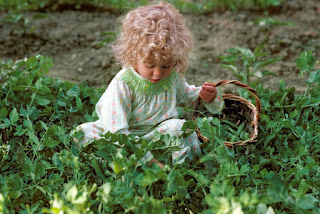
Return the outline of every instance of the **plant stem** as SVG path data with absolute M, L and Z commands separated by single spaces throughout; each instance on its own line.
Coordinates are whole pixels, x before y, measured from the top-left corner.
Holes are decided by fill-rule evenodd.
M 246 66 L 246 70 L 247 80 L 247 84 L 250 84 L 250 71 L 249 66 Z

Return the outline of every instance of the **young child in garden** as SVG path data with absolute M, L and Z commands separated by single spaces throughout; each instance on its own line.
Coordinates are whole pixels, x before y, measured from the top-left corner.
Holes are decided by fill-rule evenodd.
M 181 150 L 171 153 L 173 164 L 183 163 L 186 158 L 192 159 L 201 154 L 199 143 L 196 132 L 183 139 L 181 130 L 185 120 L 178 118 L 177 107 L 181 105 L 191 107 L 199 97 L 211 113 L 219 112 L 223 106 L 223 101 L 219 92 L 208 83 L 204 83 L 202 87 L 189 86 L 184 77 L 184 73 L 188 65 L 188 60 L 193 44 L 193 38 L 185 23 L 185 19 L 171 4 L 164 2 L 151 5 L 139 7 L 131 11 L 123 18 L 121 32 L 113 46 L 113 51 L 116 59 L 121 64 L 123 69 L 116 75 L 96 105 L 96 111 L 99 118 L 97 121 L 81 124 L 78 129 L 84 131 L 84 137 L 78 141 L 80 145 L 85 145 L 96 139 L 101 139 L 100 135 L 110 132 L 115 133 L 132 134 L 152 142 L 159 134 L 167 134 L 180 137 L 181 141 L 179 146 Z M 148 163 L 156 162 L 161 165 L 153 156 L 150 151 L 142 160 Z

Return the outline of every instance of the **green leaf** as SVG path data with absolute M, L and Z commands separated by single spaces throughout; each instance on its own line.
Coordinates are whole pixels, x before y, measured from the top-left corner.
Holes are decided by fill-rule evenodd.
M 158 180 L 157 176 L 156 175 L 152 170 L 146 169 L 145 172 L 145 176 L 144 174 L 142 181 L 141 179 L 140 185 L 142 185 L 142 187 L 145 187 L 152 184 L 154 182 Z
M 63 170 L 64 168 L 64 166 L 59 153 L 54 153 L 52 157 L 52 161 L 53 165 L 55 165 L 59 170 Z
M 39 144 L 40 143 L 38 138 L 33 132 L 29 131 L 28 132 L 29 140 L 30 140 L 36 144 Z
M 83 104 L 81 99 L 79 99 L 81 98 L 77 96 L 76 99 L 76 103 L 77 107 L 81 110 L 83 108 Z
M 229 63 L 234 63 L 240 59 L 235 55 L 230 55 L 232 56 L 220 56 L 218 57 L 222 59 L 222 62 Z M 232 53 L 232 51 L 230 51 L 234 49 L 231 49 L 228 51 Z
M 76 97 L 80 95 L 80 90 L 78 85 L 74 85 L 72 88 L 67 91 L 67 95 L 72 97 Z
M 72 186 L 68 191 L 66 196 L 68 200 L 72 202 L 73 204 L 73 201 L 77 198 L 78 194 L 78 191 L 76 186 Z
M 254 54 L 250 49 L 241 47 L 238 47 L 234 49 L 238 51 L 243 55 L 241 56 L 243 56 L 247 59 L 252 59 L 254 58 Z
M 7 109 L 3 107 L 2 109 L 1 107 L 0 114 L 0 119 L 7 117 L 8 113 L 8 110 Z
M 41 126 L 47 131 L 48 130 L 48 126 L 42 121 L 40 121 Z
M 35 86 L 37 89 L 38 89 L 42 87 L 42 78 L 41 77 L 36 81 Z
M 25 176 L 30 176 L 30 174 L 32 171 L 32 165 L 28 163 L 24 163 L 23 165 L 22 172 L 23 172 Z
M 309 79 L 308 78 L 306 82 L 310 84 L 315 83 L 316 83 L 320 84 L 320 70 L 317 70 L 312 72 L 311 71 Z
M 53 140 L 47 139 L 49 140 L 45 140 L 43 144 L 44 144 L 44 146 L 51 148 L 52 148 L 60 144 L 62 142 L 57 140 Z
M 111 192 L 112 188 L 112 184 L 110 183 L 104 183 L 103 185 L 99 187 L 97 194 L 97 195 L 100 199 L 101 200 L 105 203 L 106 203 L 110 200 L 110 196 L 109 196 Z
M 270 199 L 273 203 L 281 201 L 285 196 L 284 197 L 285 189 L 285 183 L 279 176 L 273 175 L 267 175 L 271 177 L 268 179 L 270 182 L 269 186 L 267 188 L 267 192 L 270 197 Z
M 48 17 L 48 15 L 44 13 L 35 13 L 37 14 L 33 14 L 32 17 L 33 20 L 39 19 L 43 19 Z
M 36 163 L 35 168 L 35 172 L 34 170 L 35 176 L 38 180 L 39 179 L 46 175 L 45 166 L 41 163 Z
M 37 103 L 42 106 L 44 106 L 50 104 L 50 101 L 48 99 L 44 98 L 37 97 L 35 98 Z
M 266 214 L 267 212 L 267 206 L 264 204 L 259 204 L 257 207 L 257 214 Z
M 19 116 L 15 107 L 10 113 L 9 117 L 11 122 L 14 123 L 15 123 L 19 120 Z
M 188 129 L 193 130 L 195 130 L 197 126 L 196 122 L 193 120 L 188 120 L 183 124 L 182 131 L 187 131 Z
M 31 86 L 33 82 L 33 76 L 32 75 L 28 75 L 25 80 L 26 80 L 26 84 L 29 86 Z
M 66 107 L 66 103 L 63 101 L 59 100 L 58 99 L 57 104 L 62 107 Z
M 306 194 L 308 195 L 305 195 L 297 200 L 297 206 L 302 209 L 306 210 L 311 209 L 313 209 L 319 201 L 318 199 L 314 197 L 310 194 Z
M 273 75 L 277 75 L 275 74 L 277 73 L 273 72 L 267 70 L 263 70 L 265 71 L 262 71 L 262 77 L 264 76 Z
M 310 187 L 310 186 L 306 181 L 304 178 L 303 181 L 302 179 L 299 185 L 299 195 L 301 196 L 305 195 L 308 190 Z M 317 164 L 318 166 L 318 163 Z
M 38 90 L 38 94 L 48 96 L 46 95 L 50 94 L 51 90 L 52 91 L 47 85 L 42 85 L 40 89 Z
M 233 65 L 221 64 L 220 66 L 224 68 L 228 69 L 233 72 L 236 73 L 238 73 L 238 68 L 237 67 Z
M 6 127 L 7 126 L 3 123 L 0 124 L 0 129 L 5 129 Z
M 31 121 L 35 121 L 39 116 L 39 110 L 35 107 L 34 106 L 30 108 L 27 113 L 28 116 Z
M 25 119 L 23 121 L 23 126 L 28 129 L 33 130 L 33 127 L 31 122 L 29 121 L 31 120 Z
M 93 157 L 93 159 L 91 161 L 92 165 L 95 170 L 95 171 L 100 178 L 104 181 L 107 180 L 107 179 L 102 170 L 101 169 L 101 168 L 97 160 Z
M 309 72 L 312 71 L 315 62 L 315 58 L 313 56 L 311 51 L 306 51 L 302 53 L 301 53 L 299 58 L 297 58 L 296 62 L 298 67 L 300 70 L 301 71 L 305 71 Z
M 6 177 L 7 183 L 7 184 L 10 188 L 10 189 L 18 191 L 19 190 L 23 188 L 23 183 L 22 179 L 18 173 L 10 175 L 7 179 Z
M 256 68 L 258 69 L 264 67 L 273 63 L 280 60 L 282 58 L 278 57 L 276 58 L 272 58 L 265 61 L 260 62 L 256 62 L 255 65 Z
M 114 166 L 114 172 L 117 174 L 124 170 L 124 165 L 123 160 L 122 160 L 119 158 L 115 158 L 113 162 Z

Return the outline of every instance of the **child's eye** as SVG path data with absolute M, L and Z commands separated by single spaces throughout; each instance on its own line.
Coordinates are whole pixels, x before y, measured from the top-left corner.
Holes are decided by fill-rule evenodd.
M 155 66 L 151 64 L 145 64 L 145 66 L 149 68 L 153 68 Z
M 170 68 L 172 66 L 170 65 L 165 65 L 167 66 L 163 66 L 163 68 Z

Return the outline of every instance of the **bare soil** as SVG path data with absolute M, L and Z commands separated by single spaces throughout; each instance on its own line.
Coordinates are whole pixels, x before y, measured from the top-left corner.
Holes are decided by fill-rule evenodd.
M 269 11 L 270 17 L 283 22 L 293 22 L 295 26 L 287 26 L 281 25 L 273 26 L 268 30 L 263 26 L 254 23 L 258 18 L 268 17 L 261 11 L 240 10 L 236 11 L 217 11 L 209 14 L 196 16 L 197 15 L 185 14 L 195 38 L 195 52 L 198 57 L 191 65 L 186 74 L 187 79 L 190 84 L 201 85 L 206 81 L 216 82 L 223 79 L 236 79 L 231 72 L 219 66 L 221 62 L 220 55 L 226 55 L 226 50 L 239 46 L 252 49 L 265 42 L 265 51 L 269 53 L 266 58 L 281 57 L 283 59 L 266 68 L 277 75 L 264 77 L 263 86 L 276 90 L 281 79 L 285 81 L 287 87 L 295 87 L 298 93 L 302 93 L 306 87 L 305 79 L 299 77 L 299 71 L 296 66 L 296 59 L 303 50 L 312 50 L 317 60 L 320 58 L 320 2 L 311 0 L 289 0 L 282 5 Z M 16 60 L 39 54 L 52 57 L 55 65 L 48 74 L 52 77 L 77 83 L 86 82 L 93 86 L 104 86 L 108 84 L 120 68 L 114 61 L 110 42 L 99 48 L 99 44 L 105 37 L 103 32 L 116 31 L 118 14 L 92 10 L 62 10 L 58 12 L 47 12 L 48 17 L 33 21 L 32 25 L 36 28 L 34 32 L 25 34 L 20 29 L 14 29 L 13 25 L 0 21 L 0 61 L 11 59 Z M 0 13 L 0 20 L 7 14 Z M 30 17 L 34 12 L 30 12 L 25 16 Z

